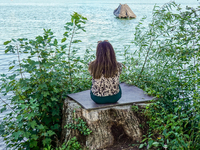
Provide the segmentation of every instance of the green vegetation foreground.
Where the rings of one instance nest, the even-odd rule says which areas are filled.
[[[149,94],[154,96],[158,99],[151,104],[149,104],[143,113],[149,118],[149,129],[142,142],[140,148],[146,146],[150,149],[154,147],[158,149],[200,149],[200,70],[200,41],[200,7],[194,8],[187,7],[186,10],[182,10],[179,5],[172,2],[161,7],[155,6],[153,10],[153,16],[152,21],[146,28],[144,25],[145,16],[135,28],[135,37],[132,44],[138,49],[131,53],[127,48],[123,54],[118,53],[116,54],[124,56],[124,63],[127,68],[121,73],[121,81],[138,86],[143,89]],[[9,68],[14,73],[10,76],[1,74],[2,85],[0,89],[2,95],[7,95],[10,91],[14,94],[7,100],[1,99],[5,104],[1,112],[11,109],[11,112],[6,115],[0,126],[0,133],[6,143],[8,148],[14,149],[57,149],[80,149],[81,146],[74,137],[64,145],[60,138],[61,133],[62,111],[63,101],[69,93],[85,90],[91,88],[91,76],[89,75],[87,63],[95,59],[94,55],[91,50],[86,50],[83,58],[77,56],[78,50],[74,45],[82,40],[74,40],[78,30],[85,32],[84,25],[87,19],[75,12],[71,17],[71,22],[66,23],[65,27],[66,31],[63,35],[63,38],[59,43],[51,30],[44,30],[44,35],[36,37],[33,41],[25,38],[17,39],[13,39],[4,43],[6,47],[5,53],[17,53],[17,60],[12,62]],[[25,58],[20,58],[24,52],[28,56]],[[83,120],[79,124],[86,128]]]

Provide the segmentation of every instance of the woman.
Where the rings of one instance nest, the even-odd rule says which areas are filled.
[[[89,63],[89,71],[92,76],[92,87],[90,92],[91,98],[93,101],[99,104],[111,103],[115,103],[120,99],[122,94],[121,89],[119,83],[119,77],[121,73],[122,69],[122,64],[116,61],[116,58],[114,50],[111,44],[106,40],[104,41],[99,41],[97,46],[96,55],[96,59],[93,61]]]

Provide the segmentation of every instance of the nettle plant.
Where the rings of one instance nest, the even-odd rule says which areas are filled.
[[[52,30],[44,30],[43,36],[38,36],[33,40],[29,40],[25,38],[15,39],[4,42],[6,46],[5,53],[15,53],[17,60],[11,61],[9,69],[13,74],[9,76],[4,74],[1,75],[2,84],[0,89],[0,93],[5,96],[12,92],[10,97],[5,101],[2,96],[1,100],[5,103],[4,108],[1,109],[1,113],[9,109],[10,112],[5,116],[0,126],[0,133],[6,143],[8,148],[27,149],[39,149],[51,145],[51,147],[57,147],[61,145],[63,141],[60,141],[62,116],[62,110],[63,102],[67,94],[87,89],[90,87],[91,79],[87,70],[87,63],[95,58],[93,55],[89,55],[90,51],[86,50],[84,59],[76,55],[78,51],[73,45],[82,41],[73,39],[77,33],[77,31],[81,30],[85,32],[84,25],[87,19],[79,14],[75,12],[71,17],[71,22],[66,23],[65,28],[66,30],[60,43],[58,41],[54,36]]]
[[[157,99],[154,103],[149,106],[146,113],[150,118],[149,125],[150,129],[146,139],[145,138],[141,147],[147,144],[149,149],[154,146],[160,149],[168,147],[168,149],[200,149],[200,5],[196,8],[189,7],[187,6],[184,10],[174,2],[170,2],[160,7],[154,6],[152,20],[146,27],[145,16],[135,28],[135,37],[133,43],[137,50],[132,53],[126,50],[124,54],[125,60],[124,64],[127,66],[127,70],[121,75],[121,80],[138,86],[142,88],[150,95],[154,95]]]

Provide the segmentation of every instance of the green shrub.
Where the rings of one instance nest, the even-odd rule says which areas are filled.
[[[5,104],[1,112],[11,109],[11,112],[5,116],[0,126],[0,133],[6,143],[8,148],[25,149],[41,149],[49,145],[56,147],[61,145],[60,137],[61,133],[62,110],[63,102],[67,95],[67,94],[87,89],[91,86],[91,78],[87,70],[87,64],[94,56],[89,55],[90,51],[86,49],[85,57],[81,58],[75,54],[79,51],[73,45],[82,41],[79,40],[73,40],[77,30],[85,31],[83,26],[87,19],[75,12],[71,17],[71,22],[66,23],[65,27],[66,31],[63,35],[64,36],[60,43],[58,41],[54,36],[51,30],[44,30],[43,36],[38,36],[33,40],[29,40],[25,38],[15,39],[4,42],[6,46],[5,53],[17,53],[17,60],[11,62],[9,69],[13,74],[9,76],[4,74],[1,75],[2,85],[0,89],[0,92],[5,96],[11,92],[13,95],[6,100],[1,99]]]
[[[146,144],[149,148],[158,147],[155,149],[161,149],[164,147],[170,149],[200,149],[200,70],[200,51],[199,47],[200,43],[200,12],[199,6],[196,8],[187,7],[184,11],[180,6],[173,2],[170,2],[161,7],[155,6],[153,10],[153,15],[151,23],[146,26],[144,17],[135,28],[135,38],[133,42],[137,50],[132,53],[126,50],[124,54],[125,59],[124,63],[127,67],[126,71],[122,73],[121,80],[130,84],[133,84],[142,88],[150,95],[154,95],[157,99],[147,108],[146,113],[150,118],[149,125],[150,128],[149,133],[143,141],[142,148]]]

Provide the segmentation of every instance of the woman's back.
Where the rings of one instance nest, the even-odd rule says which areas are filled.
[[[119,83],[119,77],[121,73],[122,69],[122,64],[116,61],[116,58],[114,50],[111,44],[107,41],[100,41],[97,46],[96,56],[95,60],[89,63],[89,71],[92,76],[92,80],[91,97],[96,103],[114,103],[118,101],[121,97],[121,89]]]
[[[98,79],[94,79],[93,75],[92,78],[92,86],[91,90],[94,95],[99,96],[109,96],[117,94],[119,91],[119,77],[121,73],[122,69],[122,67],[121,63],[117,62],[117,70],[116,74],[112,77],[110,77],[106,78],[102,73],[102,76]]]

